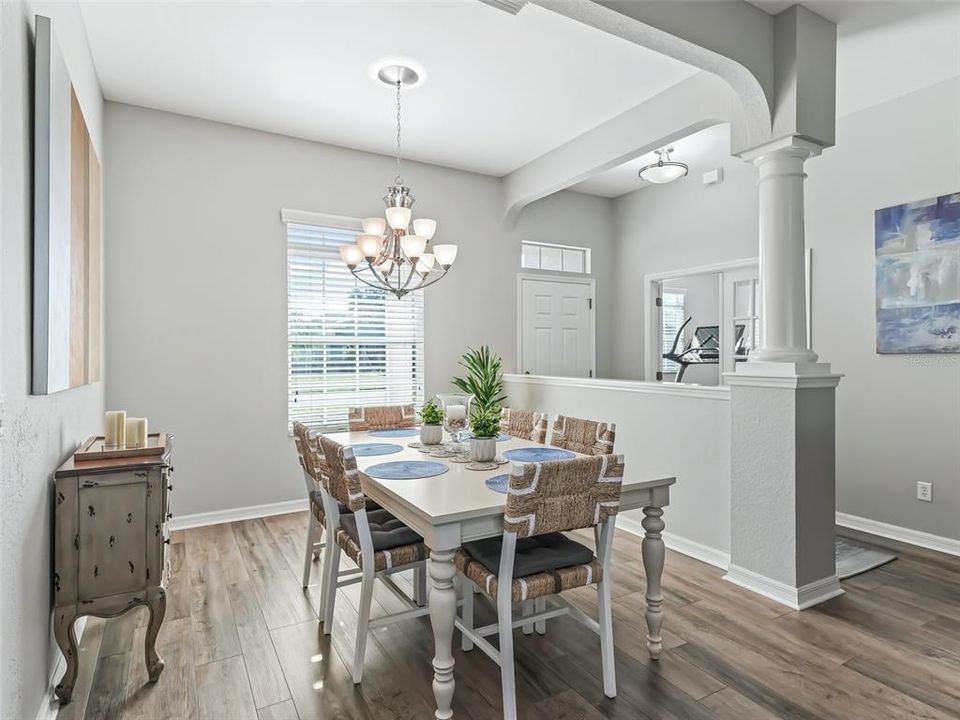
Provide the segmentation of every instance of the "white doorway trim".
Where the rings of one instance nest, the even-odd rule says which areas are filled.
[[[647,274],[643,275],[643,305],[642,316],[646,321],[643,333],[644,337],[643,342],[644,351],[643,380],[651,382],[660,382],[655,378],[659,367],[661,349],[658,343],[653,342],[653,337],[660,338],[660,316],[656,304],[661,281],[711,273],[718,273],[751,267],[759,264],[759,258],[746,258],[738,260]],[[721,281],[718,285],[718,303],[722,325],[723,311],[723,285]]]
[[[524,374],[523,367],[523,299],[522,285],[525,280],[563,284],[580,284],[588,286],[591,300],[588,317],[590,325],[589,331],[591,376],[596,378],[596,282],[594,278],[586,276],[553,274],[526,272],[517,274],[517,318],[516,322],[517,340],[517,374]]]

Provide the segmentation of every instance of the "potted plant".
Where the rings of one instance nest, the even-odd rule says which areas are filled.
[[[441,410],[433,400],[431,400],[420,408],[419,414],[422,422],[420,430],[420,440],[423,445],[436,445],[441,443],[442,439],[442,425],[443,415]]]
[[[485,411],[477,410],[473,413],[471,420],[472,428],[472,434],[470,438],[470,459],[477,462],[489,462],[494,460],[496,456],[496,443],[500,430],[500,410],[498,405]]]
[[[458,364],[469,372],[465,378],[456,377],[452,378],[452,384],[465,393],[471,394],[474,398],[473,404],[475,413],[482,414],[495,409],[499,414],[500,407],[506,397],[503,393],[502,359],[490,350],[489,346],[484,345],[475,350],[470,347]]]

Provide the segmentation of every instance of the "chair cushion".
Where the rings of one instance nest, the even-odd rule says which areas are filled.
[[[315,505],[322,509],[323,508],[321,491],[315,490],[310,493],[310,500],[312,505]],[[381,509],[379,505],[367,497],[366,502],[366,507],[368,511]],[[352,512],[347,506],[342,503],[338,502],[339,510],[341,515],[351,514]]]
[[[559,533],[551,533],[519,539],[517,543],[513,574],[514,579],[567,567],[589,564],[594,558],[593,550]],[[502,537],[493,537],[477,541],[464,543],[463,550],[494,574],[499,572],[502,543]]]
[[[412,530],[385,510],[381,509],[366,512],[372,538],[374,551],[379,551],[422,542],[422,538]],[[341,527],[356,544],[360,545],[356,517],[351,514],[341,516],[340,523]]]

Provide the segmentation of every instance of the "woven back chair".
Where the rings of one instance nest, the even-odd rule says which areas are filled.
[[[522,607],[524,632],[546,632],[545,621],[565,612],[600,634],[604,691],[609,698],[616,695],[610,574],[614,521],[619,509],[624,466],[622,456],[604,455],[540,463],[515,464],[510,475],[504,511],[503,537],[465,543],[455,556],[455,563],[461,573],[479,589],[496,599],[498,623],[473,630],[473,590],[464,592],[463,616],[459,624],[464,651],[471,650],[475,645],[500,663],[504,719],[517,719],[513,650],[514,604]],[[546,597],[595,583],[598,594],[598,617],[596,621],[569,605],[547,610]],[[594,527],[595,551],[563,535],[564,531]],[[499,633],[499,651],[482,638],[486,635]]]
[[[324,633],[329,635],[332,629],[337,588],[357,580],[337,581],[341,549],[357,565],[361,574],[361,592],[356,629],[355,652],[352,673],[354,683],[361,683],[367,635],[370,629],[398,618],[406,619],[426,615],[430,608],[417,606],[425,602],[425,561],[428,554],[421,537],[382,508],[368,510],[353,449],[325,436],[320,436],[320,443],[329,472],[326,485],[322,493],[330,528],[335,528],[335,542],[329,542],[324,561],[324,573],[320,602]],[[398,596],[409,602],[408,609],[370,621],[373,585],[377,578],[388,584]],[[387,575],[406,568],[414,569],[415,596],[410,600]]]
[[[309,502],[310,514],[307,536],[302,583],[303,588],[307,588],[309,584],[313,560],[317,557],[325,544],[322,538],[322,529],[326,524],[324,503],[320,490],[325,486],[326,464],[321,460],[315,441],[310,435],[309,427],[302,423],[296,421],[293,425],[294,440],[299,462],[302,469]]]
[[[617,426],[613,423],[605,423],[559,415],[555,419],[550,444],[557,447],[588,455],[605,455],[614,453],[615,431]]]
[[[541,444],[545,444],[548,426],[548,418],[546,414],[521,409],[504,407],[501,412],[501,427],[502,431],[515,437],[529,440]]]
[[[413,405],[395,405],[391,406],[350,407],[348,421],[350,430],[355,432],[382,429],[413,427],[417,425],[417,416]]]

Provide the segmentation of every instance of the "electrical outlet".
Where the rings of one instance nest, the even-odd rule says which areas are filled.
[[[932,502],[932,483],[919,481],[917,483],[917,499],[923,501]]]

